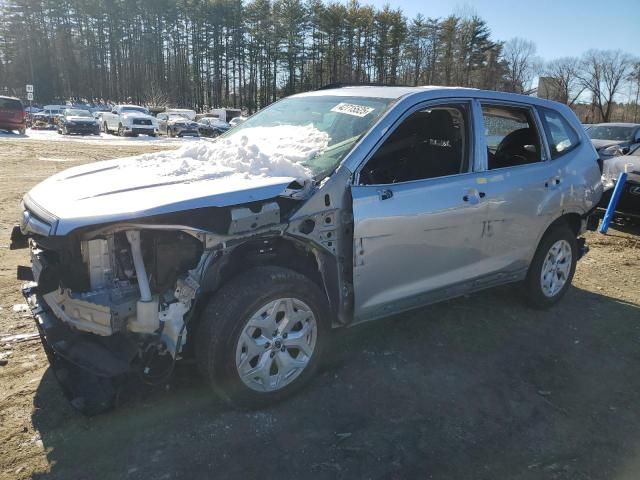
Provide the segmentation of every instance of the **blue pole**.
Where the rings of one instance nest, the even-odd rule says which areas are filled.
[[[627,178],[627,172],[622,172],[619,177],[617,181],[608,206],[601,226],[600,227],[599,232],[602,234],[606,234],[608,230],[609,225],[614,216],[615,210],[621,195]]]

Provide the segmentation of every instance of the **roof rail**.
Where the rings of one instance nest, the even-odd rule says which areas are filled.
[[[368,86],[385,87],[410,87],[409,85],[399,84],[389,84],[377,82],[357,82],[349,83],[339,82],[337,83],[333,83],[327,84],[318,88],[317,90],[321,90],[334,89],[348,87]]]

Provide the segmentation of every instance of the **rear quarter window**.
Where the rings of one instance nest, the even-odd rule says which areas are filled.
[[[539,110],[543,123],[552,158],[556,158],[566,153],[575,147],[579,142],[579,136],[564,117],[559,112],[539,106]]]
[[[0,110],[20,110],[20,112],[23,108],[21,102],[18,100],[12,99],[0,98]]]

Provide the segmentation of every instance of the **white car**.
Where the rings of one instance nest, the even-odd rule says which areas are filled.
[[[135,136],[142,134],[155,137],[158,133],[158,124],[156,119],[151,115],[147,109],[141,106],[131,105],[117,105],[109,112],[102,113],[102,128],[105,133],[116,133],[120,136]]]
[[[239,116],[241,117],[235,117],[228,122],[231,127],[234,127],[238,125],[246,120],[246,117]]]

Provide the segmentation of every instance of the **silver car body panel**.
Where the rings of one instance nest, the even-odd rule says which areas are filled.
[[[426,90],[402,97],[379,121],[343,162],[355,173],[352,189],[354,225],[354,317],[356,323],[394,313],[489,286],[523,279],[540,239],[551,223],[563,215],[571,213],[583,216],[596,206],[602,191],[595,149],[573,113],[566,107],[553,102],[517,95],[468,89]],[[451,103],[466,100],[473,102],[471,127],[475,131],[471,173],[388,185],[358,185],[358,172],[375,151],[410,112],[433,103]],[[483,102],[529,108],[535,119],[543,147],[542,162],[493,170],[487,170],[487,150],[482,128],[483,122],[480,107]],[[536,110],[536,105],[562,112],[580,139],[578,146],[556,159],[551,160],[545,134]],[[475,206],[463,201],[463,196],[481,191],[485,195]]]

